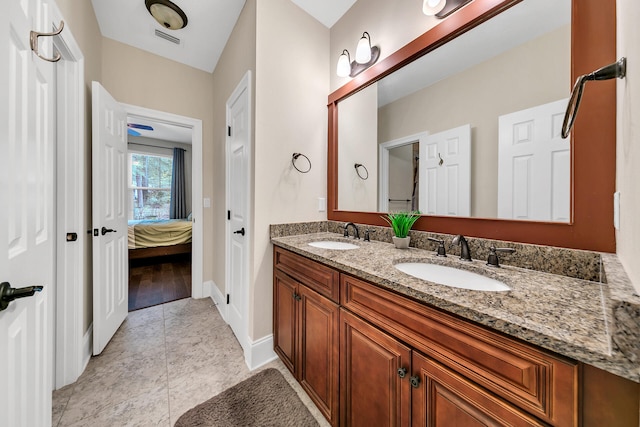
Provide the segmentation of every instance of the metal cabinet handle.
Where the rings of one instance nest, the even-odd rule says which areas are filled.
[[[419,376],[411,376],[410,379],[410,383],[413,388],[418,388],[420,384],[421,381]]]
[[[108,233],[114,232],[118,232],[114,229],[109,229],[103,226],[101,229],[101,233],[103,236]]]
[[[21,298],[32,296],[37,292],[41,292],[43,290],[43,286],[33,286],[21,288],[12,288],[9,282],[2,282],[0,285],[0,312],[8,307],[9,303],[16,299]]]
[[[407,372],[407,368],[402,367],[398,369],[398,375],[400,378],[404,378],[406,376]]]
[[[233,232],[233,234],[239,234],[243,236],[245,235],[245,230],[243,226],[241,229]]]

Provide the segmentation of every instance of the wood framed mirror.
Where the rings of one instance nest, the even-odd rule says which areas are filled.
[[[585,93],[579,115],[571,135],[571,219],[567,223],[442,216],[423,216],[413,228],[418,230],[562,247],[609,252],[615,252],[615,234],[613,226],[613,194],[615,190],[616,130],[616,97],[615,80],[591,85]],[[329,95],[328,104],[328,220],[386,226],[380,213],[338,209],[338,108],[341,101],[506,10],[524,0],[475,0],[443,21]],[[616,22],[615,0],[573,0],[571,14],[571,83],[578,77],[615,61],[616,39]]]

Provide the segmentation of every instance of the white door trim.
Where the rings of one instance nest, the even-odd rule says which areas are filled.
[[[379,196],[378,205],[379,212],[388,212],[389,187],[389,151],[394,148],[418,142],[421,145],[429,134],[427,131],[389,141],[379,144],[379,171],[378,192]]]
[[[84,56],[69,27],[65,22],[65,28],[61,34],[54,39],[54,45],[63,58],[58,64],[57,71],[58,90],[57,105],[65,108],[57,108],[57,171],[56,186],[57,190],[56,247],[57,256],[56,265],[57,284],[54,302],[54,325],[55,343],[54,388],[60,388],[76,381],[84,369],[83,341],[85,260],[84,255],[87,240],[85,216],[85,111]],[[52,23],[58,26],[63,17],[55,2],[50,2]],[[75,242],[67,243],[65,238],[66,232],[76,232],[79,239]],[[65,213],[71,213],[74,223],[70,223]],[[64,79],[60,78],[64,72]]]
[[[252,201],[251,197],[252,179],[253,174],[251,169],[253,149],[252,110],[252,73],[249,69],[242,78],[226,102],[226,129],[231,124],[231,107],[245,91],[248,97],[248,104],[246,120],[247,132],[249,136],[247,155],[247,162],[248,166],[245,193],[245,203],[246,209],[245,216],[246,230],[245,239],[248,250],[244,260],[244,290],[245,301],[241,302],[244,312],[244,335],[237,337],[244,351],[245,361],[250,359],[250,340],[248,330],[249,320],[249,284],[251,259],[252,235]],[[225,223],[225,295],[230,294],[231,250],[231,225],[228,219]],[[229,210],[231,189],[230,168],[231,158],[230,145],[230,139],[227,135],[225,139],[225,207]],[[222,309],[224,319],[228,319],[228,306],[226,303]]]
[[[132,105],[121,103],[129,117],[138,117],[192,129],[192,213],[194,220],[192,224],[192,298],[205,298],[203,278],[203,166],[202,162],[203,154],[202,120]]]

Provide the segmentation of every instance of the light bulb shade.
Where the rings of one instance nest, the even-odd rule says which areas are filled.
[[[428,16],[432,16],[435,15],[443,10],[446,4],[446,0],[423,0],[423,13]]]
[[[338,60],[336,73],[340,77],[346,77],[350,75],[351,69],[350,59],[348,51],[344,49]]]
[[[365,64],[371,61],[371,48],[370,37],[368,33],[364,31],[363,35],[359,41],[356,50],[355,61],[360,64]]]
[[[188,20],[186,14],[175,4],[168,0],[145,0],[146,6],[149,12],[158,23],[167,29],[176,30],[186,27]]]

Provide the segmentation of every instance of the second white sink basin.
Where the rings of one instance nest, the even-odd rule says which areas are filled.
[[[512,290],[505,284],[497,280],[475,273],[466,270],[434,264],[418,262],[398,263],[394,267],[399,270],[414,277],[442,285],[471,290],[484,291],[507,291]]]
[[[327,241],[319,241],[308,243],[309,246],[325,249],[343,250],[347,250],[356,249],[360,247],[352,243],[335,241],[325,240]]]

